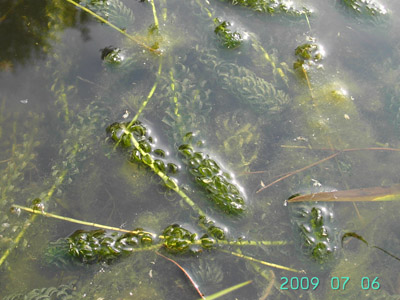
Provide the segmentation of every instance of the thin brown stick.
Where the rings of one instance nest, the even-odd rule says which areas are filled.
[[[297,170],[292,172],[282,177],[263,187],[256,192],[257,193],[258,193],[267,188],[289,177],[317,165],[323,162],[331,159],[343,152],[339,151],[341,152],[337,152],[327,157],[312,164]]]
[[[184,268],[180,266],[177,262],[167,257],[156,251],[155,252],[156,254],[175,264],[176,266],[182,270],[182,271],[190,281],[202,299],[207,299],[204,296],[204,295],[199,289],[197,285],[191,277]]]
[[[11,158],[4,160],[0,161],[0,163],[4,163],[12,160],[12,158]]]
[[[289,173],[281,177],[269,184],[259,189],[256,193],[258,193],[267,188],[291,176],[301,172],[333,158],[340,154],[345,152],[366,151],[391,151],[400,152],[400,149],[396,148],[374,147],[371,147],[367,148],[353,148],[341,150],[325,158],[318,161],[307,166]],[[259,174],[263,171],[258,171]],[[333,150],[331,149],[325,149],[328,150]]]

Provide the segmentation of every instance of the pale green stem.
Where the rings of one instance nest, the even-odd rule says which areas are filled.
[[[135,148],[141,153],[143,161],[145,160],[149,161],[145,163],[147,165],[163,180],[166,185],[180,195],[185,201],[194,210],[201,216],[205,216],[205,213],[186,195],[179,187],[175,181],[164,173],[159,170],[155,167],[153,158],[147,153],[142,150],[139,144],[133,135],[129,130],[125,128],[123,129],[125,134],[129,135],[131,141]]]
[[[156,6],[155,8],[154,0],[151,0],[152,11],[153,11],[154,22],[157,29],[159,28],[159,23],[156,11]]]
[[[109,21],[98,15],[89,9],[83,6],[72,0],[65,0],[77,7],[78,7],[96,18],[107,25],[116,30],[128,38],[144,48],[154,53],[161,54],[161,51],[152,48],[148,46],[133,36],[129,34],[125,31],[111,23]]]
[[[138,118],[147,105],[149,101],[153,95],[157,87],[160,75],[161,75],[162,67],[162,57],[160,57],[159,66],[157,74],[157,77],[155,82],[147,97],[136,114],[133,118],[131,122],[129,123],[128,127],[129,129]]]
[[[120,228],[90,222],[79,220],[73,218],[61,216],[43,211],[26,207],[19,205],[12,205],[12,207],[16,209],[20,209],[34,214],[41,215],[47,217],[61,220],[69,222],[83,225],[90,226],[103,229],[116,231],[135,234],[144,233],[151,234],[152,236],[156,236],[155,234],[148,232],[139,230],[128,230]]]
[[[280,265],[256,259],[252,257],[248,256],[242,254],[220,249],[220,251],[245,259],[256,262],[261,264],[266,265],[270,267],[281,269],[288,271],[299,273],[306,273],[302,270],[298,270]]]

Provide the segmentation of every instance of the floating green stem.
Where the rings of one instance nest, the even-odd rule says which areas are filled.
[[[298,270],[280,265],[264,261],[248,256],[238,253],[220,249],[221,252],[227,253],[241,258],[246,259],[250,261],[256,262],[261,264],[266,265],[270,267],[281,269],[288,271],[299,273],[304,273],[304,271]]]
[[[61,220],[82,225],[95,227],[97,228],[116,231],[135,234],[139,232],[124,229],[105,225],[100,224],[91,222],[84,221],[68,217],[61,216],[32,208],[24,207],[26,206],[17,205],[13,204],[11,208],[18,210],[18,209],[26,211],[37,215],[41,215],[47,217]],[[153,233],[141,231],[147,234],[151,234]]]
[[[140,155],[142,162],[151,168],[153,172],[157,174],[164,182],[167,187],[173,190],[182,197],[187,204],[196,212],[201,216],[205,216],[205,213],[184,193],[179,187],[175,180],[166,175],[162,170],[158,167],[156,162],[150,154],[146,152],[137,140],[133,134],[131,130],[133,127],[134,122],[131,122],[131,127],[127,126],[123,124],[119,124],[119,130],[122,130],[121,135],[117,137],[118,134],[114,134],[117,138],[119,144],[122,141],[125,146],[130,146],[127,143],[127,137],[129,141],[134,148],[134,151],[137,151]]]
[[[156,6],[155,8],[154,0],[152,0],[150,1],[152,8],[153,16],[154,20],[154,24],[157,29],[159,28],[159,23],[156,11]]]
[[[159,66],[157,74],[157,78],[150,91],[147,97],[143,103],[142,104],[138,111],[131,121],[127,127],[130,128],[133,124],[138,118],[147,105],[149,101],[153,95],[157,87],[160,75],[161,75],[162,67],[162,57],[160,57],[159,64]]]

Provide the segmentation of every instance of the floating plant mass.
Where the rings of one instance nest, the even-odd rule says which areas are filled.
[[[337,247],[337,241],[335,240],[332,226],[333,220],[333,214],[326,206],[316,205],[306,205],[291,205],[292,222],[301,239],[301,248],[303,253],[319,264],[323,264],[331,260]]]
[[[304,7],[302,8],[296,8],[292,1],[282,0],[223,0],[232,3],[230,4],[246,7],[255,11],[260,12],[267,13],[272,15],[279,14],[283,14],[291,16],[301,16],[305,14],[310,14],[310,9]]]
[[[218,163],[203,152],[194,151],[193,146],[189,144],[184,144],[179,147],[179,152],[183,155],[185,164],[186,164],[189,171],[194,177],[195,181],[206,190],[210,199],[222,210],[227,213],[236,215],[242,213],[245,209],[245,204],[244,197],[240,191],[239,187],[232,183],[232,179],[230,175],[222,170]]]
[[[235,31],[236,32],[231,32],[231,30],[227,27],[230,27],[231,23],[226,21],[222,21],[218,18],[215,18],[214,21],[216,27],[214,31],[215,33],[218,37],[223,46],[229,49],[238,48],[241,44],[243,39],[241,34]]]

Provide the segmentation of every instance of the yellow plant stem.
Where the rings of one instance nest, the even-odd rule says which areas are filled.
[[[262,245],[267,246],[281,245],[285,245],[288,243],[285,241],[241,241],[243,240],[238,241],[234,241],[218,240],[217,243],[220,244],[226,245],[243,246],[249,245],[250,246],[258,246]]]
[[[152,48],[148,46],[133,36],[129,34],[124,30],[118,27],[111,23],[107,20],[85,7],[72,0],[65,0],[68,2],[81,9],[90,14],[102,22],[121,33],[122,34],[126,37],[133,41],[144,48],[152,52],[157,54],[161,54],[161,51]],[[157,22],[158,24],[158,19]]]
[[[162,240],[165,240],[167,237],[163,235],[157,235],[153,233],[141,230],[129,230],[91,222],[84,221],[51,213],[36,209],[14,204],[11,208],[18,210],[22,210],[34,214],[31,219],[31,220],[35,218],[39,215],[46,217],[65,221],[69,222],[102,229],[135,234],[149,234]],[[279,245],[285,245],[288,243],[285,241],[236,241],[216,240],[215,244],[221,245],[242,246],[253,246],[266,245],[270,246]],[[191,243],[194,245],[201,245],[202,243],[201,239]],[[164,243],[158,243],[154,249],[161,247]],[[145,249],[149,250],[149,246]],[[21,236],[18,240],[20,240]]]
[[[157,29],[159,28],[159,23],[156,11],[156,6],[155,8],[154,0],[150,0],[152,1],[150,2],[152,7],[154,22]]]
[[[300,273],[305,273],[304,271],[291,268],[276,264],[256,259],[252,257],[248,256],[238,253],[220,249],[220,251],[245,259],[265,265],[275,268],[293,272]]]
[[[167,186],[173,190],[182,197],[189,206],[201,216],[205,216],[205,214],[178,186],[175,181],[164,173],[159,170],[155,167],[153,158],[147,153],[142,150],[139,144],[133,135],[128,129],[124,128],[124,133],[128,135],[129,135],[131,141],[134,146],[141,154],[144,160],[145,156],[148,161],[148,163],[144,163],[147,165],[162,179]]]
[[[85,221],[79,220],[72,218],[61,216],[43,211],[26,207],[19,205],[12,205],[12,207],[16,209],[20,209],[34,214],[37,215],[41,215],[47,217],[61,220],[69,222],[83,225],[88,226],[90,226],[103,229],[116,231],[128,233],[137,234],[143,233],[150,234],[153,236],[157,236],[154,234],[149,232],[138,230],[128,230],[116,227],[109,226]]]
[[[131,122],[129,123],[128,127],[129,129],[138,118],[147,105],[149,101],[153,95],[157,87],[159,79],[161,74],[162,68],[162,57],[160,57],[159,66],[156,80],[151,89],[147,97],[136,114],[133,118]]]
[[[24,235],[26,231],[29,227],[35,220],[38,214],[34,214],[29,220],[26,220],[21,231],[20,232],[14,240],[12,244],[5,252],[0,259],[0,266],[2,265],[7,258],[11,252],[13,248],[11,247],[15,247],[17,246]],[[49,190],[46,196],[42,201],[45,203],[51,198],[55,191],[57,187],[61,185],[65,178],[68,172],[68,170],[64,170],[61,174],[56,180],[56,181]],[[79,145],[75,143],[73,151],[72,149],[72,155],[74,155],[78,152]]]

